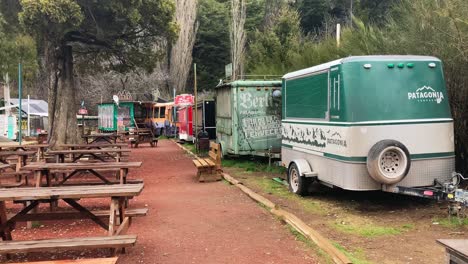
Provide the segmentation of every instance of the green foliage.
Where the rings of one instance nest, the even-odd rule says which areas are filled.
[[[297,8],[300,13],[301,17],[301,26],[305,32],[312,32],[322,27],[323,24],[328,13],[330,7],[328,1],[324,0],[302,0],[297,2]]]
[[[197,71],[200,90],[206,90],[213,89],[224,76],[225,65],[229,63],[230,59],[229,28],[229,2],[216,0],[199,0],[198,13],[199,29],[197,33],[196,40],[193,50],[193,60],[197,65]]]
[[[261,27],[265,14],[265,0],[247,0],[246,2],[247,6],[246,11],[247,12],[245,25],[244,27],[248,34],[252,32],[253,32],[260,27]]]
[[[24,74],[23,78],[28,85],[34,77],[37,67],[35,42],[30,36],[13,31],[8,25],[0,12],[0,79],[4,79],[7,73],[12,81],[18,80],[17,73],[18,65],[21,61],[24,70]]]
[[[20,22],[24,28],[33,34],[38,42],[45,41],[53,47],[61,47],[65,45],[71,45],[76,53],[86,64],[81,69],[89,69],[94,70],[103,66],[106,68],[123,72],[139,68],[151,71],[154,67],[159,55],[155,52],[153,45],[159,38],[164,36],[170,41],[175,39],[178,28],[173,19],[175,4],[169,0],[149,0],[145,1],[135,0],[130,1],[122,0],[83,1],[61,0],[20,0],[21,10],[18,16]]]
[[[32,0],[21,0],[22,11],[20,12],[18,17],[20,22],[32,32],[38,34],[44,33],[44,29],[51,28],[50,35],[47,37],[52,37],[57,38],[56,41],[60,41],[63,35],[73,30],[77,30],[84,18],[84,16],[79,5],[75,1],[69,0],[42,1]]]
[[[258,31],[250,42],[247,59],[247,74],[265,75],[270,74],[281,75],[288,72],[316,65],[339,58],[354,55],[383,54],[398,54],[429,55],[438,57],[443,61],[448,91],[455,123],[455,137],[457,157],[457,171],[468,172],[468,125],[466,113],[468,112],[468,77],[466,73],[468,69],[468,6],[465,0],[434,1],[430,0],[409,0],[395,1],[360,0],[354,2],[354,16],[352,25],[343,26],[340,47],[336,45],[334,32],[320,32],[315,36],[302,34],[296,27],[290,27],[290,35],[278,34],[282,18],[287,16],[286,12],[279,14],[280,19],[275,22],[274,29],[262,32]],[[324,1],[303,0],[298,2],[300,17],[291,16],[286,20],[289,25],[296,25],[300,20],[302,29],[306,33],[313,32],[324,23],[327,16],[340,19],[346,18],[347,8],[346,1]],[[325,15],[319,13],[325,10],[325,2],[329,5]]]
[[[299,14],[294,10],[286,7],[281,10],[273,27],[263,32],[257,30],[254,35],[254,41],[250,42],[247,58],[247,71],[249,74],[258,75],[264,74],[275,75],[281,74],[291,67],[290,61],[291,63],[290,57],[296,53],[300,52],[300,48],[299,44],[301,35],[301,31],[299,19]]]

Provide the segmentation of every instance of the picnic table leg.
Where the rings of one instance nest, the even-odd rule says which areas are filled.
[[[116,197],[112,197],[111,200],[110,208],[109,221],[109,225],[108,236],[113,236],[116,230],[117,225],[116,224],[116,218],[119,207],[118,199]]]
[[[7,218],[6,208],[5,203],[4,201],[0,201],[0,224],[2,225],[6,223],[8,219]],[[10,227],[7,227],[3,230],[5,231],[0,232],[0,236],[1,236],[3,241],[11,241],[12,239]],[[6,258],[9,260],[11,259],[11,255],[10,254],[6,254]]]
[[[128,168],[121,168],[120,171],[120,184],[126,184],[127,182],[127,180]]]
[[[16,167],[16,172],[19,172],[22,166],[23,162],[23,160],[24,156],[20,155],[18,155]],[[17,174],[16,177],[16,182],[20,182],[21,180],[21,174]]]
[[[37,187],[41,187],[42,176],[43,176],[44,171],[40,170],[38,170],[34,172],[35,174],[35,186]],[[34,225],[38,223],[37,221],[31,222],[33,221],[29,221],[26,223],[27,229],[31,229],[33,226]],[[40,206],[36,206],[32,211],[33,213],[37,213],[38,211],[38,207]],[[31,202],[26,202],[26,206],[28,206],[30,203]]]
[[[129,227],[130,225],[131,218],[129,218],[127,219],[128,223],[126,222],[125,221],[126,216],[125,211],[127,199],[125,198],[120,198],[119,201],[119,223],[120,225],[118,231],[118,235],[121,235],[121,232],[125,232],[125,229]],[[121,250],[122,254],[125,254],[125,249],[124,246]],[[123,226],[126,225],[128,226]]]
[[[35,186],[37,187],[41,187],[41,183],[43,172],[42,170],[39,170],[35,171]]]
[[[6,206],[4,201],[0,201],[0,225],[2,225],[6,223],[8,219],[7,220]],[[0,233],[1,236],[3,241],[12,240],[11,232],[10,227],[6,227],[5,230]]]

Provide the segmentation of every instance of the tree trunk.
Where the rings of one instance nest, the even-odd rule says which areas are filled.
[[[56,51],[52,51],[50,46],[48,46],[46,53],[49,59],[53,59],[55,62],[52,68],[51,79],[48,96],[49,106],[49,137],[48,141],[52,148],[57,148],[59,145],[69,143],[78,143],[78,131],[76,114],[77,112],[77,108],[75,100],[75,84],[73,74],[73,62],[72,47],[65,44],[62,44]]]
[[[198,28],[197,15],[197,0],[176,0],[176,6],[175,17],[180,29],[178,38],[174,45],[169,45],[170,49],[169,54],[169,68],[170,80],[172,83],[171,88],[175,87],[177,92],[186,92],[187,79],[192,66],[192,53],[196,38]]]
[[[243,72],[246,37],[244,27],[246,20],[246,0],[231,0],[231,18],[230,31],[231,51],[232,73],[232,80],[237,80],[238,78],[242,78]]]

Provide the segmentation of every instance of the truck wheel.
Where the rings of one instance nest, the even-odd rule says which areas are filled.
[[[310,182],[308,178],[305,177],[300,175],[299,172],[297,165],[294,163],[292,163],[289,168],[288,171],[288,178],[289,190],[294,193],[303,196],[307,194],[308,187]]]
[[[384,184],[394,184],[404,179],[409,171],[411,163],[409,152],[407,148],[400,142],[393,140],[383,140],[376,143],[369,151],[367,159],[367,168],[370,175],[377,182]]]

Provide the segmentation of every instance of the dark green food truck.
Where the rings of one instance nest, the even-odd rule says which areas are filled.
[[[128,131],[129,127],[135,127],[135,122],[140,123],[144,123],[146,118],[148,106],[154,104],[151,102],[130,101],[128,102],[120,102],[118,105],[113,102],[105,103],[98,104],[98,129],[103,132]]]
[[[217,142],[221,144],[222,151],[223,155],[251,155],[273,157],[279,157],[281,146],[281,81],[255,81],[240,80],[229,83],[221,84],[216,87],[216,128]]]

